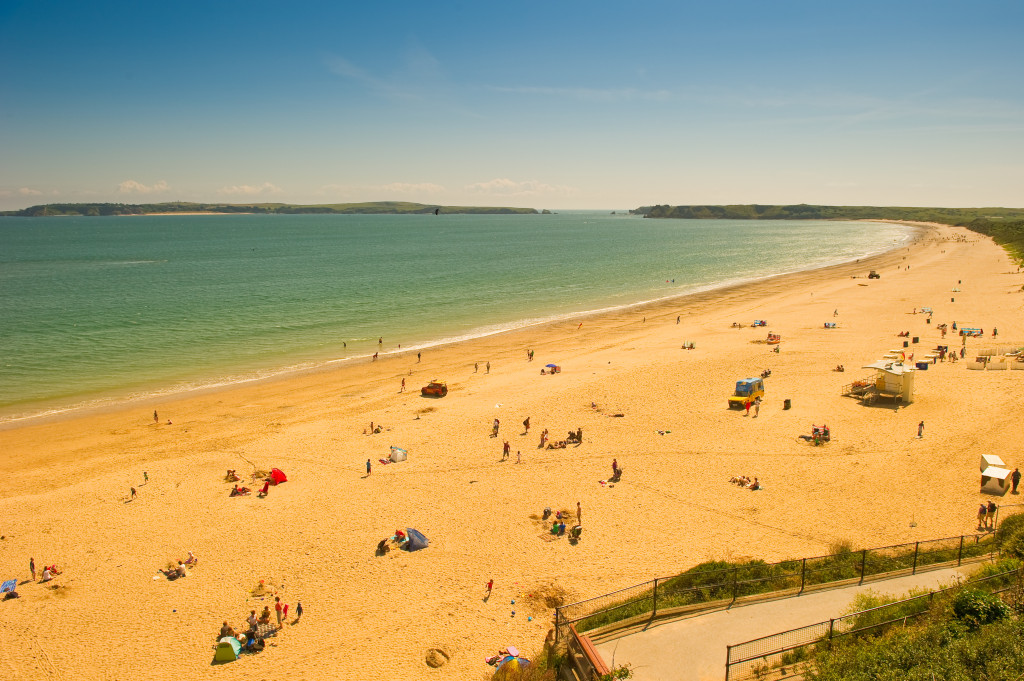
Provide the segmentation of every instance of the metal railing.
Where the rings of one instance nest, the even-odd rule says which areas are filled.
[[[896,624],[905,624],[908,620],[921,616],[930,610],[937,594],[942,594],[969,586],[980,586],[998,595],[1019,587],[1024,573],[1024,568],[1012,570],[909,598],[798,628],[727,646],[725,674],[725,681],[739,681],[752,677],[762,676],[771,671],[789,667],[787,678],[801,677],[799,670],[812,655],[814,647],[820,645],[830,646],[844,637],[879,632]]]
[[[586,600],[558,607],[555,612],[556,641],[565,636],[570,624],[584,631],[639,617],[655,618],[659,613],[700,611],[733,605],[738,599],[760,595],[767,597],[801,593],[807,589],[843,582],[863,582],[866,578],[905,572],[912,574],[998,553],[992,533],[980,535],[966,535],[772,563],[753,563],[716,569],[692,571],[671,577],[659,578]]]

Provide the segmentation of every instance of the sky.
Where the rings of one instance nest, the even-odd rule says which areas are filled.
[[[394,200],[446,205],[520,206],[541,209],[625,209],[654,204],[787,203],[1024,208],[1024,1],[866,1],[849,3],[770,0],[675,2],[576,0],[329,2],[137,2],[0,0],[0,210],[61,202],[158,202],[162,201],[328,203]]]

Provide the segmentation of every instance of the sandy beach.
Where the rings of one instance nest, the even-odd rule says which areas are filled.
[[[1024,383],[1024,371],[968,371],[965,363],[939,363],[917,373],[914,404],[866,406],[839,393],[844,384],[873,373],[860,367],[903,345],[902,330],[921,340],[906,350],[922,356],[941,341],[959,350],[960,337],[939,338],[939,323],[984,327],[987,336],[966,340],[968,360],[981,348],[1024,342],[1024,274],[992,240],[960,228],[925,224],[916,244],[875,258],[594,317],[516,331],[415,354],[394,351],[401,339],[384,338],[381,359],[282,379],[1,430],[0,579],[29,580],[29,559],[63,569],[52,582],[19,584],[17,600],[0,602],[0,669],[8,679],[214,678],[489,679],[485,657],[510,644],[529,654],[539,649],[551,625],[552,607],[672,574],[705,560],[756,557],[770,561],[826,553],[835,542],[877,546],[970,533],[976,528],[980,454],[997,453],[1012,467],[1021,465],[1016,397]],[[260,583],[291,606],[288,622],[263,652],[223,665],[210,664],[222,621],[242,630],[249,612],[274,602],[251,594]],[[736,381],[772,369],[758,417],[725,408]],[[545,507],[574,513],[581,503],[583,534],[579,544],[551,538],[539,516]],[[374,555],[378,541],[408,527],[417,528],[431,540],[426,550]],[[259,499],[248,475],[280,467],[290,479]],[[169,582],[158,571],[192,551],[200,560],[184,579]],[[583,444],[555,450],[537,448],[544,428],[556,441],[581,427]],[[825,422],[833,441],[817,448],[796,437]],[[235,468],[254,494],[230,498],[225,470]],[[445,380],[451,392],[441,399],[422,398],[418,389],[432,379]],[[758,477],[766,488],[756,494],[728,482],[737,473]],[[436,647],[451,658],[437,670],[426,665],[425,656]],[[391,445],[407,449],[408,461],[383,466]],[[621,483],[607,486],[613,457],[625,471]],[[763,343],[767,330],[781,335],[780,353]],[[540,375],[549,362],[562,367],[557,375]],[[300,600],[305,614],[296,624],[292,613]],[[768,319],[768,328],[751,328],[754,319]],[[928,306],[934,317],[911,311]]]

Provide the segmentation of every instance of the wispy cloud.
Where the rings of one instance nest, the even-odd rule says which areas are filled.
[[[432,183],[401,183],[397,182],[375,187],[371,189],[401,194],[436,194],[446,191],[443,186]]]
[[[650,90],[645,90],[633,88],[612,88],[608,89],[577,87],[556,87],[528,86],[512,87],[492,86],[490,89],[496,92],[511,94],[535,95],[592,101],[610,102],[615,101],[667,101],[678,97],[672,91],[664,89]]]
[[[521,181],[516,181],[506,178],[498,178],[488,181],[471,184],[466,186],[466,190],[474,193],[508,197],[517,196],[539,196],[543,195],[570,196],[577,192],[574,188],[563,185],[552,185],[533,180]]]
[[[282,190],[268,181],[258,185],[238,185],[221,187],[217,190],[219,194],[228,195],[244,195],[249,196],[265,194],[272,194],[280,192]]]
[[[26,187],[22,187],[17,189],[17,194],[24,196],[33,196],[40,195],[43,193],[38,190]]]
[[[125,194],[137,193],[142,194],[146,194],[164,192],[170,189],[168,184],[165,180],[160,180],[152,185],[145,185],[134,180],[127,180],[119,183],[119,192]]]

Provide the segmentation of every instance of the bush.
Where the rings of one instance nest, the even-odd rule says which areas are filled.
[[[995,533],[995,540],[997,544],[1001,544],[1011,536],[1017,533],[1020,529],[1024,528],[1024,513],[1019,513],[1007,516],[1002,518]]]
[[[955,619],[963,623],[971,629],[976,629],[983,625],[992,623],[1009,616],[1010,608],[1000,600],[997,595],[973,589],[963,589],[953,598],[952,608]]]
[[[1024,526],[1021,526],[1014,532],[1004,539],[1001,545],[1001,550],[1003,554],[1009,557],[1019,559],[1024,559]]]

